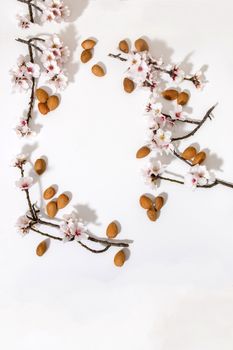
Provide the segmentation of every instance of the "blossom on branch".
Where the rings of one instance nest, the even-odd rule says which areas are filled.
[[[27,190],[32,186],[33,182],[33,178],[31,177],[22,177],[17,181],[16,182],[16,186],[22,190],[23,191]]]
[[[72,212],[71,214],[63,216],[63,220],[61,224],[60,225],[60,229],[62,233],[64,236],[63,241],[66,242],[72,240],[80,241],[87,238],[87,232],[88,232],[86,227],[83,223],[77,216],[76,212]]]
[[[17,221],[16,224],[17,229],[19,233],[23,236],[24,236],[29,233],[30,229],[31,220],[25,215],[21,216],[20,216]]]

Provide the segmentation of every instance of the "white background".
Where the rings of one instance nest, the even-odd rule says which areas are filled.
[[[0,62],[1,136],[0,140],[1,190],[0,300],[0,347],[5,350],[72,349],[91,350],[95,349],[164,350],[233,350],[233,257],[232,190],[219,186],[213,189],[191,192],[182,186],[164,183],[158,191],[168,193],[168,200],[157,223],[150,222],[138,204],[139,196],[148,191],[139,172],[145,161],[135,160],[135,152],[145,141],[146,125],[143,113],[147,95],[140,90],[128,96],[124,93],[121,83],[125,65],[106,56],[110,52],[115,52],[120,39],[129,38],[133,41],[142,35],[150,39],[151,52],[158,57],[162,55],[166,62],[180,62],[188,72],[203,69],[209,82],[202,93],[193,92],[189,107],[194,116],[201,117],[212,104],[219,102],[213,122],[208,121],[196,137],[182,144],[181,148],[195,141],[210,152],[207,163],[222,178],[233,181],[232,137],[233,119],[232,111],[233,31],[232,15],[233,7],[231,0],[157,0],[124,0],[68,1],[72,10],[72,23],[48,25],[43,27],[36,26],[28,32],[21,31],[16,27],[15,13],[24,7],[13,0],[9,0],[1,5],[0,22],[1,57]],[[8,73],[20,53],[26,53],[26,48],[14,41],[15,37],[47,32],[60,33],[72,50],[73,56],[69,68],[71,83],[63,94],[60,108],[46,117],[36,116],[36,124],[42,125],[39,134],[27,144],[26,151],[32,150],[31,160],[45,154],[48,158],[49,168],[42,178],[42,188],[54,183],[59,184],[59,191],[71,191],[74,197],[66,213],[77,207],[95,234],[104,235],[107,224],[116,218],[122,224],[122,231],[118,238],[134,239],[130,258],[121,270],[113,266],[114,250],[100,256],[93,255],[74,244],[61,244],[54,241],[43,258],[36,257],[35,248],[42,238],[32,234],[22,239],[16,232],[14,224],[18,216],[24,213],[26,206],[23,194],[16,190],[14,184],[18,177],[17,170],[9,167],[10,159],[22,150],[25,142],[17,139],[13,129],[27,104],[28,96],[12,93]],[[81,41],[90,36],[98,39],[94,59],[86,65],[80,65]],[[106,77],[99,79],[90,74],[91,64],[102,61],[107,69]],[[183,173],[186,169],[175,160],[173,170]],[[34,185],[33,199],[39,199],[38,185]]]

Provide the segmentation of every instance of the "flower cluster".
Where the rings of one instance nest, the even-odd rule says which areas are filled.
[[[36,9],[37,11],[37,15],[40,19],[41,23],[50,22],[54,21],[59,23],[65,20],[70,16],[70,12],[69,7],[65,5],[63,0],[51,0],[37,1],[35,5],[34,0],[30,1],[28,5],[30,6],[31,10]],[[30,27],[31,21],[29,15],[18,14],[16,17],[18,21],[18,26],[23,29],[27,29]],[[32,15],[33,17],[33,13],[32,11]]]
[[[55,87],[58,92],[66,88],[68,79],[64,71],[64,65],[67,61],[70,55],[70,52],[67,46],[65,46],[61,40],[57,35],[54,35],[43,42],[40,46],[43,52],[41,56],[41,62],[45,71],[45,74],[47,82]]]
[[[21,169],[23,165],[27,162],[27,156],[24,154],[20,154],[18,155],[12,160],[11,164],[13,167],[17,167],[17,168]]]
[[[157,184],[156,183],[157,178],[165,171],[166,167],[166,166],[161,163],[161,161],[157,161],[155,158],[151,158],[148,163],[146,167],[142,170],[142,174],[145,179],[145,184],[149,185],[152,189],[155,189]]]
[[[29,56],[26,56],[20,55],[17,61],[17,65],[12,69],[11,69],[10,73],[12,77],[12,81],[14,88],[19,90],[20,91],[28,90],[28,89],[32,88],[33,78],[38,78],[40,75],[40,69],[39,65],[31,62]]]
[[[33,136],[34,134],[34,133],[28,125],[28,121],[24,118],[21,118],[18,125],[15,127],[15,131],[17,135],[21,138],[22,137],[29,136]]]
[[[72,212],[71,214],[63,216],[63,220],[61,224],[60,225],[60,229],[62,233],[64,236],[63,240],[65,242],[73,240],[80,241],[87,238],[87,232],[88,232],[86,227],[77,216],[76,212]]]

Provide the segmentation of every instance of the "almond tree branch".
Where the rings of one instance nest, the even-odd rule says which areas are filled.
[[[19,2],[27,4],[28,6],[30,18],[30,20],[33,24],[34,22],[33,14],[32,10],[32,6],[33,7],[37,10],[42,13],[43,11],[40,7],[32,2],[32,0],[16,0]]]

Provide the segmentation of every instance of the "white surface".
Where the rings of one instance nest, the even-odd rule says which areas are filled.
[[[107,57],[107,53],[114,50],[119,40],[125,37],[134,40],[143,34],[151,39],[153,52],[164,57],[166,61],[181,62],[185,60],[185,68],[197,70],[204,65],[208,66],[206,73],[209,83],[202,94],[193,93],[191,103],[195,115],[203,115],[212,104],[219,102],[213,121],[207,123],[193,140],[211,151],[212,164],[221,164],[218,176],[226,179],[233,180],[232,139],[232,74],[233,68],[232,19],[233,1],[194,0],[124,1],[115,0],[72,1],[74,23],[63,26],[62,35],[74,51],[71,73],[73,81],[62,95],[62,103],[58,110],[49,117],[37,117],[35,121],[43,126],[39,134],[31,143],[33,150],[32,159],[45,154],[49,160],[49,170],[42,178],[42,187],[58,182],[60,191],[68,190],[73,193],[72,205],[85,205],[91,210],[81,210],[85,218],[92,221],[90,228],[101,235],[110,221],[117,218],[122,226],[121,238],[135,239],[130,259],[122,269],[116,269],[112,263],[114,250],[100,256],[93,255],[73,244],[63,245],[52,241],[49,250],[41,260],[35,254],[35,248],[42,238],[33,234],[23,239],[16,234],[14,226],[15,219],[26,209],[23,195],[13,187],[18,175],[16,170],[8,167],[13,154],[20,152],[24,143],[17,139],[12,130],[27,103],[27,97],[11,93],[8,71],[14,64],[18,55],[27,49],[13,40],[18,36],[25,36],[25,32],[18,32],[13,14],[21,7],[14,0],[8,0],[6,4],[2,4],[0,16],[1,64],[1,125],[2,135],[0,140],[1,190],[0,298],[0,347],[5,350],[57,349],[108,350],[122,349],[137,350],[230,350],[233,346],[233,308],[232,279],[233,275],[232,240],[232,190],[223,187],[191,193],[184,188],[169,184],[163,184],[160,190],[168,193],[168,201],[159,219],[155,224],[148,221],[138,203],[139,195],[148,191],[140,174],[142,162],[135,160],[135,152],[143,144],[145,137],[145,120],[142,115],[146,97],[140,90],[131,95],[124,94],[120,85],[124,68],[122,64]],[[80,42],[89,36],[94,36],[99,40],[93,61],[86,65],[79,65]],[[90,73],[91,64],[103,61],[107,68],[106,78],[98,79]],[[60,25],[49,25],[42,28],[36,27],[28,33],[61,32]],[[39,198],[35,187],[34,198]],[[183,170],[178,162],[176,169]]]

